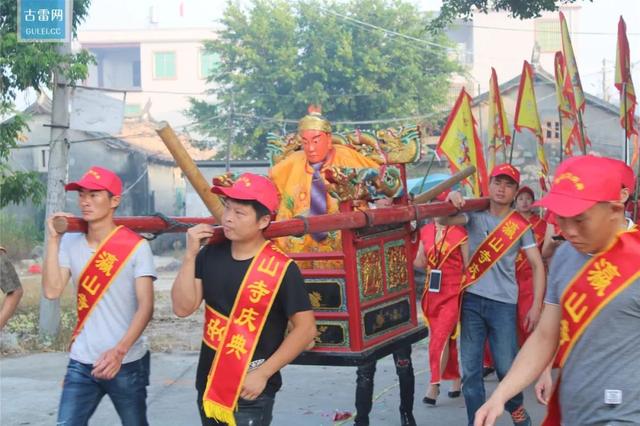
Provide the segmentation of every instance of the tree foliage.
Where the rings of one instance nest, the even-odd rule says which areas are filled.
[[[3,0],[0,3],[0,121],[0,194],[0,208],[12,203],[20,203],[30,200],[37,204],[43,200],[46,190],[37,173],[14,170],[9,163],[10,150],[16,147],[28,127],[28,117],[15,110],[15,97],[21,92],[31,88],[39,91],[51,85],[53,73],[63,69],[68,81],[76,81],[85,77],[88,70],[87,66],[93,59],[87,51],[66,55],[59,54],[56,43],[23,43],[17,41],[17,1]],[[73,0],[73,31],[85,17],[88,11],[90,0]]]
[[[411,2],[400,0],[354,0],[347,2],[320,2],[312,0],[252,0],[248,7],[243,8],[232,2],[228,3],[221,21],[222,27],[216,40],[206,43],[206,50],[220,57],[219,65],[208,78],[215,101],[209,102],[192,100],[191,115],[196,121],[198,130],[219,141],[218,148],[228,140],[230,115],[234,136],[233,155],[263,158],[266,150],[265,133],[276,129],[291,131],[297,127],[294,120],[304,115],[309,104],[322,105],[323,114],[333,121],[359,121],[388,119],[430,114],[444,103],[448,91],[450,74],[458,69],[458,64],[451,59],[453,51],[444,35],[430,35],[426,29],[430,17],[421,13]],[[378,127],[400,123],[380,123]]]
[[[560,5],[573,3],[577,0],[443,0],[439,16],[433,20],[429,27],[433,30],[440,30],[457,18],[461,18],[467,20],[471,18],[474,12],[486,13],[489,11],[508,11],[513,18],[523,19],[527,19],[541,16],[541,13],[547,11],[557,11]]]

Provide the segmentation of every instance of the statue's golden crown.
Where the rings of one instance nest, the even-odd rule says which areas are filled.
[[[320,106],[310,105],[308,109],[308,114],[299,120],[298,127],[298,132],[301,132],[305,130],[316,130],[324,132],[331,133],[332,131],[331,124],[326,118],[321,115],[321,111]]]

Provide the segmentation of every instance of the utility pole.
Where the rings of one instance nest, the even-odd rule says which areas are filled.
[[[68,176],[68,160],[69,146],[67,134],[70,120],[69,107],[70,90],[63,69],[54,72],[54,81],[50,133],[49,164],[48,168],[46,210],[45,219],[57,212],[64,210],[65,204],[65,195],[64,186]],[[40,300],[39,337],[45,343],[51,343],[59,333],[60,319],[60,304],[59,299],[49,300],[42,295]],[[63,42],[58,48],[59,55],[71,55],[71,42]],[[48,241],[47,227],[45,222],[45,248]]]

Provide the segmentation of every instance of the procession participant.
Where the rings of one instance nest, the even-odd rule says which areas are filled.
[[[206,304],[203,337],[196,377],[197,403],[203,425],[227,424],[231,426],[265,426],[270,425],[275,395],[283,383],[279,370],[296,358],[316,336],[315,320],[301,274],[297,266],[269,240],[263,235],[278,207],[278,194],[275,186],[267,178],[245,172],[230,187],[214,186],[211,191],[224,197],[224,210],[221,223],[227,241],[217,245],[211,244],[201,247],[201,243],[213,235],[213,227],[205,224],[196,225],[187,232],[187,245],[182,266],[173,284],[171,294],[174,313],[180,317],[186,317],[196,311],[204,300]],[[288,320],[292,327],[285,338]]]
[[[533,324],[528,322],[527,315],[533,304],[533,273],[530,265],[522,249],[516,258],[516,278],[518,285],[518,338],[519,346],[522,345],[533,329]],[[533,212],[532,206],[535,199],[535,195],[532,189],[527,186],[521,186],[516,195],[515,204],[516,210],[526,219],[531,223],[531,229],[539,249],[541,250],[546,232],[547,224],[540,216]]]
[[[416,422],[413,414],[413,409],[415,385],[415,379],[413,366],[411,356],[412,349],[410,344],[396,349],[392,354],[399,383],[400,397],[400,408],[401,426],[416,426]],[[369,415],[371,411],[373,402],[374,378],[376,370],[376,360],[357,366],[356,379],[356,393],[355,397],[356,415],[354,421],[354,426],[369,426]],[[392,199],[386,198],[382,198],[370,204],[370,208],[377,208],[390,207],[392,204]]]
[[[427,277],[422,298],[422,308],[429,331],[429,351],[430,385],[422,402],[434,406],[440,390],[440,380],[453,380],[452,389],[447,393],[450,398],[460,397],[460,372],[458,362],[458,352],[455,334],[459,316],[458,298],[464,274],[465,266],[468,261],[468,240],[466,230],[460,226],[444,226],[437,223],[429,223],[420,230],[420,243],[413,266],[420,268],[425,268]],[[447,193],[442,193],[436,199],[443,202]]]
[[[447,225],[464,225],[468,233],[470,250],[473,254],[467,266],[467,274],[463,289],[461,308],[461,354],[463,377],[462,389],[466,405],[469,425],[473,424],[475,412],[485,401],[485,390],[482,378],[483,350],[487,338],[497,373],[500,380],[505,376],[518,351],[516,326],[518,289],[515,276],[515,259],[519,250],[523,249],[533,271],[534,291],[534,303],[527,316],[529,322],[535,326],[539,318],[545,286],[545,272],[541,257],[530,229],[531,225],[525,218],[511,208],[519,184],[520,174],[516,168],[508,164],[500,164],[492,170],[489,185],[489,209],[484,211],[467,213],[439,219],[440,223]],[[523,405],[522,392],[508,400],[503,408],[510,412],[514,425],[531,425],[531,420]],[[457,209],[464,205],[464,199],[460,193],[453,191],[446,197]]]
[[[630,196],[631,188],[635,188],[635,178],[633,170],[622,161],[615,159],[603,157],[603,160],[609,162],[607,169],[611,171],[618,171],[622,184],[620,194],[620,200],[627,205],[631,197]],[[535,387],[537,399],[543,404],[547,405],[552,389],[552,374],[551,376],[552,365],[550,364],[539,377]],[[625,210],[619,213],[627,223],[629,230],[633,225],[633,221],[625,215]],[[560,240],[554,240],[554,247],[562,243],[564,239]],[[549,211],[549,215],[555,224],[555,215]],[[555,232],[556,235],[561,234],[559,227]],[[558,227],[557,223],[553,226]]]
[[[87,233],[58,234],[53,227],[53,219],[58,216],[68,216],[68,213],[56,213],[47,220],[48,237],[43,268],[42,282],[45,298],[58,300],[71,276],[77,291],[77,307],[78,319],[71,338],[70,359],[64,381],[58,416],[58,424],[71,425],[86,425],[104,395],[108,395],[124,425],[147,425],[146,400],[150,369],[150,355],[142,335],[153,314],[153,281],[157,278],[149,243],[130,229],[114,224],[114,214],[121,201],[122,183],[119,177],[110,170],[94,166],[89,169],[80,180],[66,184],[65,191],[78,191],[78,203],[82,217],[88,224]]]
[[[23,293],[23,289],[14,267],[9,259],[5,248],[0,245],[0,288],[5,295],[5,297],[0,308],[0,332],[15,312]]]
[[[621,181],[621,198],[625,204],[626,208],[626,214],[629,215],[629,209],[633,210],[632,199],[632,195],[634,191],[636,182],[634,171],[621,160],[606,157],[602,157],[603,161],[607,163],[607,170],[618,173]],[[557,248],[564,240],[555,219],[555,215],[549,211],[547,213],[547,221],[554,226],[548,226],[542,251],[543,258],[547,259],[551,257]],[[573,161],[574,157],[565,161],[568,162]]]
[[[494,425],[504,401],[534,381],[555,355],[555,362],[561,369],[557,384],[550,401],[544,426],[561,425],[640,424],[640,358],[636,356],[640,348],[640,341],[637,337],[640,293],[640,232],[626,221],[623,214],[622,180],[619,174],[612,171],[607,159],[586,155],[558,166],[550,193],[538,202],[557,215],[558,224],[568,242],[561,245],[551,262],[545,306],[540,322],[521,350],[511,370],[476,416],[476,425]]]
[[[355,150],[348,147],[332,143],[332,130],[330,122],[320,114],[319,108],[311,106],[308,114],[299,120],[297,137],[301,140],[303,150],[294,152],[271,168],[270,176],[281,195],[281,199],[276,220],[287,220],[299,216],[309,216],[335,213],[339,211],[338,201],[327,193],[323,171],[332,166],[359,168],[379,168],[379,164],[367,158]],[[286,253],[313,252],[333,252],[341,249],[340,231],[330,231],[299,236],[290,236],[278,239],[278,244]],[[325,267],[337,263],[322,261],[313,263],[313,267]]]

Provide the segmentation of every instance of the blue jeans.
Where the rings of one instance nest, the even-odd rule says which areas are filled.
[[[91,375],[92,365],[70,360],[65,377],[58,415],[57,426],[82,426],[87,425],[90,418],[105,394],[109,396],[119,416],[123,426],[147,426],[146,409],[146,388],[149,384],[150,364],[150,356],[148,351],[144,357],[139,360],[122,365],[120,370],[114,378],[110,380],[97,379]]]
[[[272,420],[272,415],[275,398],[262,392],[255,400],[246,400],[242,398],[238,398],[237,410],[234,414],[235,421],[237,426],[269,426]],[[204,412],[202,401],[204,393],[198,392],[198,396],[197,403],[201,419],[202,426],[226,425],[228,423],[223,423],[207,417]]]
[[[470,293],[464,293],[461,311],[461,358],[463,374],[462,383],[462,390],[465,400],[469,425],[473,425],[475,413],[485,401],[485,391],[483,379],[483,353],[487,338],[499,381],[507,374],[518,351],[516,326],[517,322],[517,305],[499,302]],[[511,413],[523,404],[523,396],[520,392],[505,404],[505,409]]]

